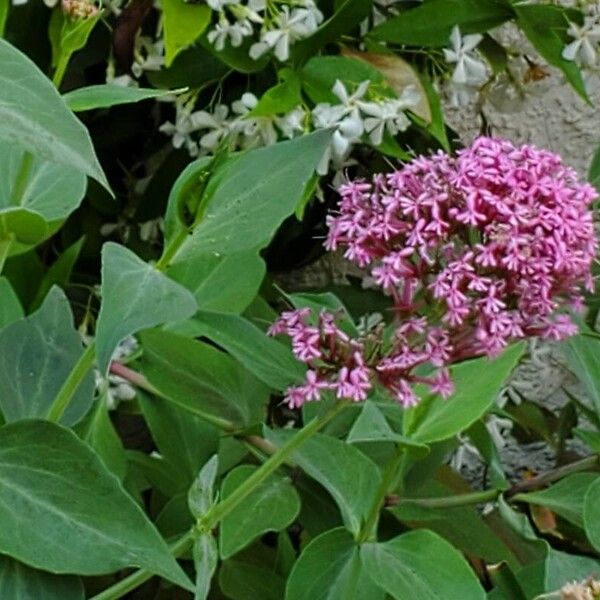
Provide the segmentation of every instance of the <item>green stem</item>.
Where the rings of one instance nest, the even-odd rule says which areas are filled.
[[[154,574],[144,570],[138,570],[117,583],[91,598],[90,600],[116,600],[123,597],[126,594],[134,590],[152,577]],[[191,530],[170,546],[171,554],[176,558],[182,556],[193,544],[195,531]]]
[[[156,264],[155,266],[158,270],[163,271],[168,267],[171,261],[177,253],[189,235],[189,233],[185,228],[176,236],[166,248],[163,254]]]
[[[141,374],[116,361],[112,361],[109,368],[110,372],[126,380],[139,388],[167,401],[172,402],[172,399],[168,397],[155,387]],[[207,422],[228,433],[234,433],[240,429],[231,421],[205,412],[187,405],[174,402],[177,406],[186,411],[198,416]]]
[[[222,518],[228,514],[271,475],[282,464],[291,457],[294,451],[344,409],[349,404],[341,401],[330,411],[324,415],[314,419],[303,428],[264,463],[229,496],[212,507],[198,522],[195,528],[180,539],[171,549],[175,557],[181,556],[192,545],[198,530],[205,531],[214,528]],[[141,585],[154,575],[144,570],[138,570],[119,582],[89,600],[116,600]]]
[[[357,537],[358,543],[363,543],[371,540],[375,538],[379,516],[380,512],[384,505],[386,496],[393,487],[398,470],[402,462],[405,453],[403,447],[397,446],[395,455],[393,459],[387,466],[384,472],[372,506],[362,527]]]
[[[47,419],[55,422],[59,422],[78,388],[86,376],[93,364],[95,359],[95,343],[91,342],[88,346],[75,365],[55,398],[48,412]]]
[[[201,531],[210,530],[216,526],[222,518],[228,514],[271,475],[278,468],[291,457],[295,450],[316,433],[345,408],[348,404],[340,401],[331,410],[321,417],[316,417],[303,428],[264,463],[230,495],[215,505],[198,521],[197,528]]]
[[[71,54],[66,52],[66,57],[62,54],[53,76],[52,81],[56,89],[59,89],[65,74]]]
[[[447,497],[404,499],[399,501],[398,506],[405,505],[414,505],[425,508],[439,509],[457,507],[477,504],[489,502],[495,500],[503,492],[500,490],[493,489],[476,492],[456,495]]]
[[[28,151],[25,151],[22,157],[18,172],[14,184],[11,195],[11,204],[15,206],[20,206],[24,194],[29,180],[33,163],[34,157],[32,153]]]

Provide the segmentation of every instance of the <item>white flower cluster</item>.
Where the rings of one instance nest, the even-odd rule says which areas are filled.
[[[475,49],[484,37],[480,34],[473,34],[462,37],[459,27],[455,26],[452,31],[450,38],[450,48],[443,49],[446,62],[455,66],[449,83],[450,101],[455,106],[466,106],[478,92],[480,87],[484,84],[488,77],[489,71],[487,64]]]
[[[314,0],[292,0],[276,2],[269,0],[207,0],[208,6],[218,13],[218,19],[213,29],[208,33],[208,39],[214,46],[217,51],[222,51],[228,41],[233,47],[240,47],[245,39],[258,35],[259,40],[250,46],[249,55],[255,60],[272,51],[278,60],[285,61],[289,58],[291,46],[297,41],[308,37],[314,33],[323,19],[323,14],[316,6]]]
[[[592,68],[596,66],[598,62],[598,55],[600,48],[600,2],[596,2],[584,7],[584,21],[582,25],[572,22],[569,23],[567,33],[573,41],[566,45],[563,51],[562,56],[565,60],[574,61],[580,66],[584,68]]]
[[[212,154],[224,138],[228,138],[232,147],[242,149],[273,144],[280,138],[292,138],[299,134],[313,130],[328,129],[333,132],[331,143],[318,167],[317,172],[322,175],[328,172],[331,163],[337,171],[345,165],[354,144],[359,143],[365,133],[373,145],[381,144],[386,131],[393,136],[406,129],[411,124],[404,111],[418,104],[420,98],[414,87],[407,87],[399,98],[387,97],[371,101],[365,98],[370,86],[370,81],[362,81],[351,94],[339,79],[331,89],[339,103],[320,103],[310,111],[299,105],[284,116],[254,116],[252,111],[259,101],[253,93],[246,93],[229,107],[223,104],[216,105],[211,112],[193,110],[194,99],[176,99],[176,122],[165,122],[159,130],[172,137],[173,146],[177,148],[185,147],[192,156]]]

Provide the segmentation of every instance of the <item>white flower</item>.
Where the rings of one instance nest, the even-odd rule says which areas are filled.
[[[172,136],[172,146],[177,149],[185,146],[190,155],[194,157],[198,155],[198,145],[190,135],[198,129],[194,119],[196,113],[192,113],[188,107],[177,103],[176,108],[176,118],[175,123],[168,121],[160,126],[159,130],[167,135]]]
[[[255,60],[259,58],[271,49],[273,49],[276,58],[282,62],[288,59],[290,46],[298,39],[305,37],[311,33],[307,24],[307,20],[309,16],[307,9],[293,9],[291,13],[289,7],[284,5],[274,21],[275,28],[264,31],[261,35],[261,41],[252,45],[249,52],[250,57]]]
[[[228,39],[233,47],[238,47],[242,44],[244,37],[250,36],[253,32],[252,25],[246,20],[238,21],[232,24],[225,18],[221,18],[213,30],[210,31],[207,36],[209,42],[214,44],[216,51],[222,51]]]
[[[238,100],[232,103],[232,111],[239,115],[238,119],[232,123],[232,132],[243,135],[242,144],[243,148],[251,148],[260,145],[271,145],[277,142],[277,136],[272,117],[253,117],[248,115],[258,103],[258,100],[254,94],[247,92]]]
[[[562,57],[566,60],[573,61],[578,60],[582,66],[594,66],[597,61],[598,43],[600,40],[600,24],[597,18],[593,17],[585,17],[584,23],[581,27],[570,21],[567,34],[575,40],[563,48]]]
[[[416,106],[420,100],[420,96],[417,92],[414,86],[410,86],[403,91],[400,98],[390,99],[384,102],[363,102],[359,101],[359,106],[362,112],[368,115],[364,120],[364,127],[366,132],[369,136],[372,143],[377,146],[381,144],[383,140],[383,136],[386,129],[393,136],[397,135],[400,131],[406,130],[410,125],[410,121],[404,111],[408,108]]]
[[[452,77],[452,81],[457,84],[480,85],[484,82],[487,77],[487,65],[475,54],[474,50],[484,36],[477,34],[469,35],[461,37],[459,26],[455,26],[452,31],[450,39],[451,45],[451,49],[444,49],[445,58],[448,63],[452,64],[456,64]]]
[[[136,40],[134,55],[134,62],[131,68],[133,75],[138,78],[146,71],[159,71],[164,65],[164,43],[161,39],[155,42],[150,38],[143,36],[139,36]]]
[[[281,117],[275,117],[274,119],[277,126],[280,130],[284,137],[290,139],[294,138],[297,133],[302,133],[304,130],[304,123],[306,116],[305,110],[301,107],[297,107]]]
[[[196,129],[209,129],[210,131],[204,134],[200,139],[200,147],[210,152],[214,152],[217,148],[219,144],[230,132],[230,124],[227,119],[229,114],[229,109],[226,105],[218,104],[211,113],[204,111],[199,111],[192,114],[192,120]]]

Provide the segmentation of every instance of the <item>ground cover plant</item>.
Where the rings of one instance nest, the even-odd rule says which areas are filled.
[[[597,2],[522,2],[507,0],[161,0],[0,1],[0,598],[81,600],[85,598],[359,600],[430,598],[465,600],[591,599],[600,597],[600,347],[597,320],[595,215],[600,177],[600,158],[589,148],[590,172],[579,175],[556,153],[482,132],[472,143],[462,143],[444,120],[444,106],[482,105],[499,86],[530,95],[551,68],[587,103],[586,81],[596,68],[600,38],[600,8]],[[526,400],[511,382],[515,369],[533,363],[540,343],[559,351],[581,384],[559,408]],[[554,467],[542,472],[509,472],[502,460],[500,428],[508,424],[520,442],[543,441],[552,453]],[[297,287],[289,274],[331,255],[353,268],[343,284]],[[485,465],[481,479],[467,478],[457,459],[468,449]],[[505,43],[504,30],[517,30],[531,45],[526,53]]]

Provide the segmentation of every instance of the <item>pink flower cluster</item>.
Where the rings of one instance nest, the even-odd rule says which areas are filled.
[[[577,328],[560,308],[582,308],[582,288],[592,289],[591,266],[597,249],[590,205],[598,196],[592,185],[579,182],[575,171],[565,166],[556,154],[527,145],[516,147],[506,140],[482,137],[453,157],[443,153],[419,158],[393,173],[375,175],[371,181],[357,180],[341,186],[339,213],[328,218],[329,233],[325,246],[330,250],[344,248],[346,258],[369,270],[376,284],[393,298],[395,333],[391,342],[379,345],[379,351],[365,360],[361,341],[340,339],[339,333],[325,334],[323,325],[309,327],[306,313],[288,313],[275,326],[273,332],[291,335],[297,357],[310,365],[308,387],[292,389],[287,399],[294,407],[318,397],[317,391],[329,387],[339,396],[360,400],[375,381],[387,388],[405,407],[418,402],[411,386],[418,382],[428,384],[432,391],[448,397],[453,390],[446,366],[465,358],[483,355],[496,356],[511,342],[534,335],[559,340],[576,333]],[[315,365],[324,359],[335,359],[339,376],[348,377],[351,372],[363,391],[347,387]],[[324,356],[323,348],[332,338],[349,349],[342,354]],[[426,363],[439,370],[428,378],[414,376],[415,368]],[[333,321],[330,315],[325,318],[331,329]],[[311,350],[304,348],[310,337]]]

